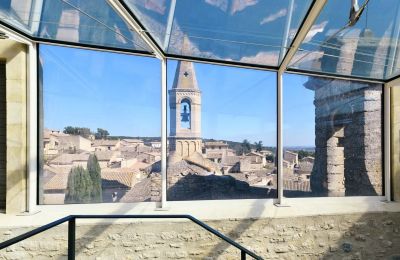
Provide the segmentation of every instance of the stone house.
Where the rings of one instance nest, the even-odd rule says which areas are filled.
[[[121,149],[122,147],[132,149],[135,151],[138,151],[138,147],[144,146],[144,141],[139,139],[132,139],[128,138],[130,139],[122,139],[121,142]]]
[[[298,153],[286,150],[283,155],[283,159],[290,163],[294,166],[298,164]]]
[[[78,166],[85,168],[87,167],[87,162],[90,154],[87,152],[82,152],[84,153],[76,154],[71,154],[65,153],[60,155],[56,157],[47,164],[52,167],[70,167],[70,168]]]
[[[67,186],[68,177],[71,167],[52,167],[45,164],[43,170],[43,175],[45,178],[43,182],[43,195],[44,203],[49,204],[64,204],[65,194]]]
[[[157,161],[161,160],[161,154],[157,152],[145,152],[141,154],[143,159],[143,163],[144,162],[151,164]]]
[[[59,142],[59,148],[60,152],[70,152],[72,153],[85,151],[88,152],[92,150],[91,145],[91,140],[90,140],[78,135],[58,135],[57,138]]]
[[[102,196],[103,202],[107,203],[112,202],[119,202],[122,197],[135,185],[135,183],[139,182],[141,177],[141,173],[135,169],[128,168],[124,168],[114,169],[106,168],[108,169],[102,169],[101,175],[102,181]]]
[[[266,158],[263,154],[256,152],[252,151],[252,152],[246,154],[245,156],[248,158],[250,158],[250,162],[253,164],[262,164],[263,167],[266,166]]]
[[[121,145],[121,141],[119,140],[93,140],[92,143],[92,150],[95,151],[110,151],[117,150]]]
[[[52,158],[53,158],[58,154],[59,150],[59,141],[57,137],[59,133],[59,131],[55,131],[47,129],[45,129],[43,135],[43,152],[45,159]]]

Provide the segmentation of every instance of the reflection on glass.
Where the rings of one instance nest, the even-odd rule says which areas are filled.
[[[15,26],[21,30],[28,33],[32,30],[29,30],[39,24],[31,18],[31,13],[33,16],[33,10],[35,9],[34,2],[36,1],[28,0],[23,1],[17,0],[2,0],[0,3],[0,20],[1,20],[11,25]]]
[[[175,80],[169,82],[169,126],[167,176],[167,200],[176,200],[245,199],[250,198],[276,198],[276,170],[274,161],[275,155],[276,131],[276,96],[275,73],[199,64],[183,61],[170,61],[168,65],[170,78]]]
[[[383,180],[382,175],[382,85],[340,80],[326,79],[294,75],[285,75],[284,94],[284,170],[284,196],[291,197],[314,196],[371,196],[382,195]]]
[[[161,188],[158,184],[160,179],[159,165],[161,144],[160,137],[160,95],[159,86],[160,78],[159,63],[156,59],[109,53],[42,45],[40,50],[42,93],[42,150],[40,184],[41,204],[118,202],[158,201]]]
[[[285,53],[300,25],[312,1],[306,0],[256,1],[228,0],[200,0],[196,1],[186,0],[155,1],[131,0],[124,0],[127,4],[167,53],[208,58],[276,66],[278,61]]]
[[[54,0],[32,1],[10,0],[3,0],[0,4],[0,19],[5,22],[18,28],[33,36],[40,38],[79,43],[145,51],[150,49],[134,31],[129,29],[125,22],[121,19],[110,5],[106,1],[92,0],[81,1],[77,0]]]
[[[400,2],[396,0],[378,1],[371,1],[364,0],[360,1],[328,1],[318,18],[301,45],[299,50],[292,61],[289,67],[316,71],[320,71],[344,75],[351,75],[378,79],[389,78],[400,72],[398,41],[400,33]],[[355,16],[355,10],[361,11],[361,16]],[[358,7],[353,7],[352,3],[358,3]]]

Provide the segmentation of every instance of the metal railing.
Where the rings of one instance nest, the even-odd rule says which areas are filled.
[[[40,227],[33,230],[20,235],[8,240],[0,243],[0,250],[4,249],[8,247],[31,237],[38,234],[50,229],[63,223],[68,222],[68,259],[71,260],[75,259],[75,252],[76,230],[76,219],[188,219],[195,223],[216,236],[233,246],[240,250],[240,259],[245,260],[247,255],[252,257],[255,259],[260,260],[264,258],[262,258],[226,236],[201,221],[190,215],[70,215]]]

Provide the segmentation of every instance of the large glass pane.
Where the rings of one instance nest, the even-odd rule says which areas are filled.
[[[160,62],[155,59],[119,54],[53,46],[40,45],[41,78],[41,141],[40,197],[41,203],[49,204],[107,202],[159,201],[159,184],[160,174],[155,165],[159,165],[160,155]]]
[[[242,69],[181,61],[168,61],[168,83],[169,103],[168,107],[169,149],[167,165],[167,200],[174,200],[246,199],[250,198],[276,198],[276,173],[274,160],[276,143],[276,73],[270,72]]]
[[[30,28],[37,27],[39,23],[36,19],[39,17],[40,19],[40,11],[34,10],[38,8],[36,8],[35,3],[37,1],[31,0],[27,0],[23,1],[17,0],[2,0],[0,3],[0,20],[18,28],[26,33],[31,34]]]
[[[400,2],[396,0],[389,0],[383,1],[369,0],[352,1],[327,1],[326,5],[300,47],[300,48],[289,67],[294,68],[344,75],[349,75],[379,79],[388,78],[395,74],[400,72],[399,48],[400,18]]]
[[[125,0],[126,3],[163,48],[167,52],[171,54],[183,55],[214,59],[266,65],[277,66],[279,60],[285,53],[300,25],[312,1],[306,0],[256,1],[226,0],[219,1],[211,0],[200,0],[196,1],[186,0],[153,1],[133,0]]]
[[[106,1],[92,0],[54,0],[32,1],[8,0],[3,0],[0,4],[0,19],[5,22],[33,36],[46,39],[110,47],[144,51],[150,50],[140,37],[132,30],[130,30],[126,23],[120,18],[111,6]]]
[[[382,159],[382,85],[295,75],[284,74],[284,98],[283,102],[284,116],[284,196],[289,197],[320,196],[374,196],[383,194]]]

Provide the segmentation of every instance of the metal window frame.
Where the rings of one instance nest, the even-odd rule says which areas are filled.
[[[283,115],[283,75],[287,69],[289,64],[293,58],[301,44],[307,35],[315,21],[326,4],[327,0],[315,0],[310,7],[295,36],[290,46],[282,60],[279,66],[277,74],[277,113],[278,117],[277,124],[277,168],[278,190],[278,199],[277,206],[284,206],[283,183]]]
[[[152,52],[78,43],[41,38],[32,36],[0,20],[0,30],[4,31],[9,35],[13,35],[17,40],[28,44],[30,52],[37,53],[36,46],[40,43],[63,46],[120,53],[158,58],[161,62],[161,96],[162,114],[161,118],[162,166],[162,191],[161,208],[166,208],[167,203],[166,196],[166,184],[167,132],[167,60],[185,60],[194,62],[276,72],[277,74],[277,125],[278,187],[278,201],[277,205],[282,205],[284,200],[283,193],[282,163],[283,157],[282,129],[283,119],[283,95],[282,91],[283,85],[283,78],[284,73],[296,74],[327,78],[338,79],[361,82],[377,83],[384,84],[384,166],[385,186],[390,189],[390,101],[390,88],[396,85],[400,86],[400,75],[387,79],[374,79],[348,75],[338,75],[331,73],[288,68],[290,62],[325,5],[328,0],[314,0],[303,20],[287,52],[278,66],[271,66],[265,65],[244,63],[235,61],[227,61],[205,58],[171,54],[167,54],[159,45],[145,27],[126,5],[122,0],[107,0],[109,4],[113,7],[125,22],[135,30],[138,34],[146,43],[151,48]],[[37,93],[32,93],[33,90],[37,90],[37,67],[30,65],[29,73],[30,81],[36,82],[29,87],[29,100],[32,96],[36,97],[35,101],[29,101],[29,119],[37,118]],[[35,182],[36,182],[37,162],[33,164],[31,159],[38,155],[36,149],[33,153],[30,147],[29,152],[29,177],[35,170]],[[36,192],[32,200],[32,187],[38,183],[32,183],[28,186],[29,194],[29,206],[26,207],[30,212],[35,208],[37,196]],[[31,145],[38,143],[38,131],[29,127],[29,141]],[[37,59],[36,55],[29,55],[29,64],[36,64]],[[390,201],[390,190],[385,193],[386,200]],[[36,132],[36,138],[33,137]]]
[[[393,199],[391,165],[391,106],[391,89],[396,87],[400,87],[400,75],[396,77],[384,84],[384,100],[383,104],[384,114],[384,173],[385,181],[385,197],[386,201],[392,201]]]

